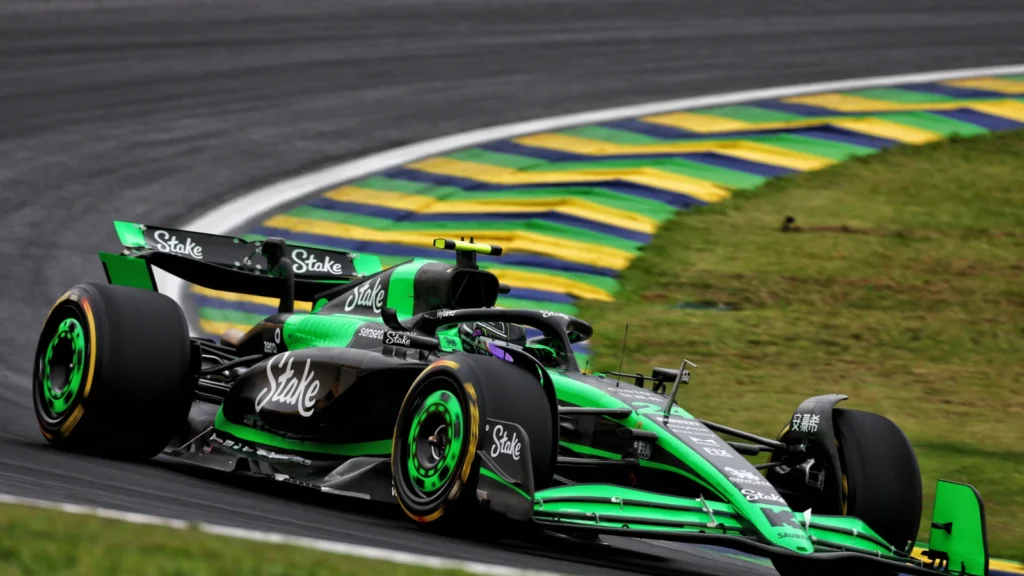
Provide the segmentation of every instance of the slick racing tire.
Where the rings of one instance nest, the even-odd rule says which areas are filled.
[[[477,459],[477,450],[485,442],[486,420],[489,416],[520,424],[528,439],[535,486],[539,488],[549,486],[554,470],[556,432],[547,396],[537,380],[521,368],[493,357],[460,355],[445,357],[426,368],[411,386],[399,411],[393,441],[391,464],[395,495],[406,514],[420,524],[447,529],[471,529],[482,511],[477,500],[476,487],[480,463]]]
[[[889,419],[881,415],[858,410],[836,408],[833,412],[833,423],[842,473],[843,507],[840,512],[844,515],[859,518],[887,542],[899,550],[916,539],[921,518],[922,504],[921,478],[916,455],[905,434]],[[782,576],[813,576],[824,572],[820,565],[787,557],[773,559],[773,565]],[[852,576],[869,573],[880,576],[895,576],[896,572],[889,571],[868,565],[863,566],[855,562],[852,566],[837,567],[829,566],[826,572],[832,576]]]
[[[843,475],[845,514],[862,520],[887,542],[899,549],[916,540],[922,513],[922,493],[921,478],[917,458],[908,439],[895,423],[882,415],[851,409],[836,409],[833,414],[834,425]]]
[[[184,316],[176,303],[165,295],[132,288],[101,284],[79,284],[67,291],[52,308],[44,323],[36,350],[33,379],[33,397],[36,416],[43,435],[51,444],[66,449],[132,460],[152,458],[167,445],[176,426],[186,419],[191,399],[189,332]]]

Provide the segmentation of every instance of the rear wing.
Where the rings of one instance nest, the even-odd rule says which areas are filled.
[[[245,239],[121,221],[114,221],[115,230],[123,246],[121,254],[99,253],[109,283],[158,291],[151,267],[155,267],[183,280],[209,289],[268,297],[281,298],[281,308],[290,308],[284,300],[314,301],[317,295],[338,284],[342,284],[381,271],[380,260],[376,257],[303,245],[292,245],[279,238],[249,241]]]

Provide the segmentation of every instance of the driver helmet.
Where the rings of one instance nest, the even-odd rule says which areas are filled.
[[[486,355],[496,355],[490,344],[504,345],[509,344],[520,348],[526,345],[526,329],[521,325],[503,322],[465,322],[459,326],[459,334],[465,351]]]

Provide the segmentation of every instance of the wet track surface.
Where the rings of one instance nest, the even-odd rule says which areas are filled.
[[[711,574],[772,573],[767,569],[700,548],[616,540],[599,548],[552,543],[497,545],[422,534],[391,511],[334,504],[292,493],[280,494],[161,464],[128,464],[59,453],[45,445],[34,423],[29,393],[31,358],[38,329],[52,301],[75,281],[104,279],[95,251],[117,248],[110,221],[114,218],[175,225],[249,188],[336,160],[447,133],[533,117],[675,97],[811,81],[1024,61],[1024,5],[1018,0],[855,1],[768,3],[757,1],[530,0],[512,3],[459,0],[389,0],[321,2],[119,0],[96,7],[80,1],[9,1],[0,4],[0,252],[5,261],[0,282],[0,492],[111,507],[494,563],[570,572],[636,571]]]

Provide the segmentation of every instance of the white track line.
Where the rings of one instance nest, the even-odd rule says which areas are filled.
[[[982,67],[801,84],[660,101],[550,117],[478,129],[414,143],[331,166],[309,173],[277,182],[231,200],[184,224],[181,228],[216,234],[230,234],[261,215],[283,205],[335,185],[361,178],[424,158],[493,141],[576,126],[681,110],[743,103],[759,100],[783,98],[812,93],[852,90],[906,84],[936,82],[969,77],[1024,74],[1024,64]],[[184,300],[185,283],[159,270],[154,270],[161,290],[182,304]]]
[[[201,522],[188,522],[183,520],[95,507],[20,497],[0,493],[0,503],[53,510],[66,513],[93,516],[136,524],[160,526],[178,530],[192,529],[207,534],[259,542],[294,546],[337,554],[406,565],[431,568],[441,570],[458,570],[473,574],[504,576],[557,576],[558,573],[520,569],[499,565],[468,561],[462,561],[373,547],[231,527]]]

